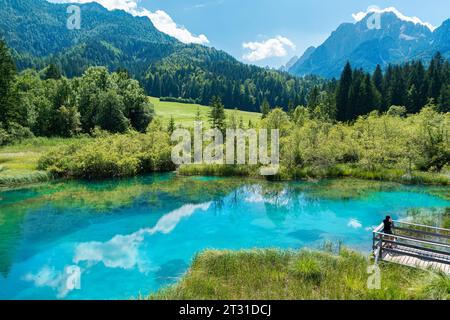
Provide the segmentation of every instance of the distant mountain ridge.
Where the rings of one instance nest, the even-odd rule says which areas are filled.
[[[373,71],[378,64],[385,68],[388,64],[397,64],[416,59],[429,60],[439,50],[445,58],[450,58],[450,19],[446,20],[440,27],[432,31],[426,25],[403,20],[392,12],[385,12],[381,14],[380,28],[368,28],[368,20],[370,15],[366,15],[362,20],[356,23],[343,23],[333,32],[324,43],[316,48],[309,48],[288,71],[293,74],[300,76],[311,74],[319,75],[327,78],[338,77],[347,61],[351,63],[353,67],[362,68],[367,71]]]

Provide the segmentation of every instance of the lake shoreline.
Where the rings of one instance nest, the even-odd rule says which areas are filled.
[[[371,181],[388,182],[393,182],[405,185],[426,186],[446,186],[450,185],[450,179],[441,174],[434,177],[431,173],[414,172],[412,176],[385,175],[381,172],[371,172],[363,171],[357,174],[346,173],[342,171],[338,171],[339,173],[319,177],[313,174],[309,177],[306,173],[302,173],[303,177],[287,178],[283,179],[278,176],[269,177],[261,176],[257,174],[245,174],[241,170],[237,169],[235,174],[228,174],[234,170],[228,169],[226,174],[220,173],[215,173],[217,166],[213,165],[214,169],[210,166],[203,169],[194,169],[194,173],[189,172],[185,169],[170,171],[164,171],[159,173],[172,173],[188,177],[199,177],[206,176],[223,178],[228,177],[243,178],[263,180],[271,182],[312,182],[331,179],[347,179],[351,178]],[[38,184],[50,182],[60,182],[77,180],[84,181],[91,181],[91,179],[81,178],[57,177],[46,171],[36,170],[27,174],[13,175],[5,177],[0,176],[0,191],[18,189],[30,187]],[[149,172],[127,177],[116,177],[102,178],[98,180],[123,179],[149,175],[158,172]],[[423,175],[428,173],[428,176]]]

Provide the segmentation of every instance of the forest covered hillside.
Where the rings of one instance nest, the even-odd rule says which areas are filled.
[[[197,103],[208,104],[213,96],[220,96],[227,108],[237,108],[249,111],[259,111],[259,107],[263,100],[267,99],[271,105],[286,107],[290,104],[296,105],[304,103],[308,89],[320,82],[316,77],[300,78],[281,72],[244,64],[225,52],[213,48],[195,44],[185,44],[157,30],[147,17],[135,17],[123,11],[118,10],[110,11],[95,3],[80,4],[82,21],[79,29],[70,30],[66,27],[68,15],[67,10],[68,4],[56,4],[41,0],[0,0],[0,35],[12,50],[18,69],[33,68],[41,69],[51,63],[59,67],[64,75],[68,77],[79,76],[91,66],[106,66],[111,72],[124,67],[144,86],[147,94],[158,97],[167,96],[194,99]]]

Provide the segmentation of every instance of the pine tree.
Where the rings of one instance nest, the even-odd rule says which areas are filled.
[[[450,112],[450,84],[446,84],[448,85],[442,86],[442,87],[440,95],[438,101],[438,110],[441,112],[445,113]]]
[[[406,100],[407,94],[405,80],[402,70],[400,66],[394,66],[392,73],[392,77],[387,91],[388,101],[388,107],[393,105],[402,106],[406,105]]]
[[[372,80],[375,87],[378,91],[381,95],[382,94],[383,88],[383,74],[380,65],[377,65],[377,66],[373,74]]]
[[[423,105],[421,105],[421,98],[419,93],[415,85],[413,83],[407,93],[407,109],[408,113],[415,113],[420,111],[420,110]]]
[[[317,106],[319,105],[320,101],[320,92],[318,86],[314,86],[312,90],[310,92],[308,98],[308,107],[312,110]]]
[[[428,87],[428,83],[425,77],[425,70],[423,65],[421,61],[417,61],[412,63],[412,69],[410,73],[408,83],[407,100],[406,104],[408,113],[416,113],[420,111],[423,106],[427,103]]]
[[[441,54],[438,51],[431,61],[427,74],[429,85],[428,96],[437,100],[440,94],[442,85],[442,75],[443,59]]]
[[[270,113],[271,107],[267,99],[268,98],[264,98],[264,99],[260,108],[260,110],[262,114],[262,119],[266,118],[269,113]]]
[[[167,130],[168,130],[168,131],[170,135],[174,132],[176,128],[174,119],[173,115],[171,115]]]
[[[366,93],[366,89],[364,85],[363,78],[364,76],[362,70],[354,70],[352,77],[352,80],[348,96],[347,106],[345,110],[344,118],[346,121],[350,121],[354,119],[358,116],[364,113],[365,106],[364,103],[364,97]]]
[[[44,80],[50,79],[54,79],[57,80],[61,78],[62,77],[61,72],[58,67],[54,64],[49,64],[47,68],[45,69],[44,74],[43,76]]]
[[[364,115],[369,113],[374,110],[378,110],[380,106],[379,98],[379,94],[369,74],[366,74],[364,78],[364,91],[362,99],[362,106],[361,113],[358,114],[360,115]]]
[[[6,125],[11,121],[15,121],[17,117],[16,110],[14,110],[17,96],[15,94],[13,88],[13,83],[16,75],[16,71],[15,66],[9,51],[4,41],[0,40],[0,123]]]
[[[215,96],[212,100],[210,106],[210,113],[209,115],[211,128],[217,129],[221,131],[223,133],[225,133],[226,127],[226,118],[224,106],[222,103],[221,99],[219,97]]]
[[[348,112],[349,106],[349,94],[350,88],[352,84],[352,70],[351,66],[348,61],[341,75],[340,81],[337,89],[336,98],[337,120],[342,121],[346,121],[351,120],[348,118],[349,110]]]

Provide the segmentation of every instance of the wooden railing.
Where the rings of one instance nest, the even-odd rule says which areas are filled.
[[[441,228],[400,221],[394,221],[392,229],[393,234],[385,234],[383,231],[383,223],[373,231],[373,247],[376,263],[383,258],[383,253],[387,252],[389,253],[403,255],[439,263],[450,264],[450,229]]]

